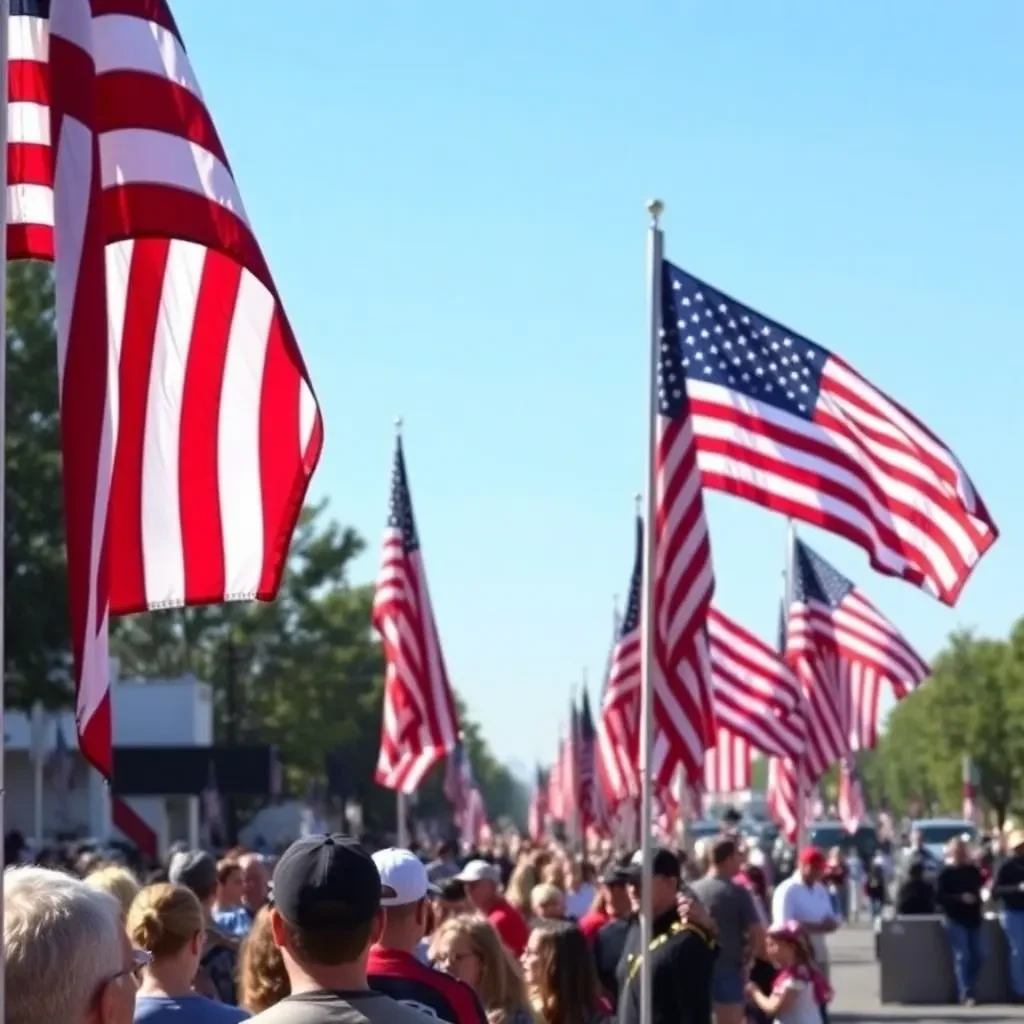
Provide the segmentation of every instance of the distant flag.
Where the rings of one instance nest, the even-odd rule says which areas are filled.
[[[443,786],[445,794],[452,806],[454,819],[459,828],[463,843],[469,845],[478,844],[487,822],[486,810],[482,795],[476,782],[469,756],[461,738],[448,758]]]
[[[211,756],[209,761],[207,781],[201,795],[201,805],[203,813],[203,820],[207,846],[215,847],[226,842],[221,796],[217,781],[215,764]]]
[[[547,815],[548,811],[547,802],[547,781],[541,768],[537,765],[535,783],[528,811],[528,834],[533,841],[538,843],[542,841],[546,833]]]
[[[59,387],[68,580],[78,745],[83,757],[109,780],[113,764],[108,633],[110,616],[154,609],[275,597],[297,517],[322,445],[322,420],[300,352],[175,21],[165,0],[120,0],[116,2],[12,0],[8,22],[7,257],[55,260]]]
[[[839,770],[838,803],[838,815],[846,831],[852,834],[857,832],[866,815],[866,809],[862,783],[855,759],[852,755],[848,755],[840,761]]]
[[[375,779],[380,785],[409,794],[415,792],[426,773],[455,747],[460,728],[430,600],[422,554],[411,501],[401,437],[396,438],[387,524],[384,537],[382,559],[373,606],[373,623],[382,638],[386,664],[383,727]]]
[[[962,816],[966,821],[977,822],[977,801],[978,773],[974,761],[968,756],[964,756],[962,766]]]
[[[72,787],[73,769],[73,756],[68,746],[62,725],[58,719],[56,726],[54,748],[49,758],[48,771],[57,801],[62,813],[66,808],[68,798]]]
[[[580,776],[579,771],[580,723],[575,697],[570,697],[569,724],[566,743],[563,749],[563,762],[560,775],[563,787],[563,804],[566,814],[565,822],[580,832]]]
[[[677,326],[680,343],[680,393],[688,392],[704,486],[731,493],[848,538],[866,551],[876,571],[906,579],[952,606],[977,562],[999,533],[967,474],[952,452],[915,418],[836,355],[666,262],[664,295],[667,319]]]
[[[598,782],[595,762],[596,758],[596,732],[591,710],[588,690],[584,687],[582,694],[579,714],[578,775],[580,834],[585,836],[590,829],[603,834],[606,830],[607,826],[603,797]]]
[[[565,799],[565,783],[563,777],[565,762],[565,755],[566,741],[564,735],[560,734],[556,749],[556,755],[548,775],[547,806],[549,813],[554,820],[565,823],[569,810],[566,806]]]

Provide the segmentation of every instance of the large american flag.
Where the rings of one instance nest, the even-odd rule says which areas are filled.
[[[654,461],[654,518],[653,623],[655,664],[651,666],[654,702],[655,738],[651,761],[653,781],[668,786],[680,765],[688,782],[700,780],[705,750],[715,742],[715,731],[710,660],[705,624],[714,589],[710,544],[704,512],[702,487],[684,369],[686,332],[681,331],[671,265],[664,262],[661,269],[660,345],[657,372],[658,401]]]
[[[885,681],[899,700],[928,676],[928,667],[897,628],[846,578],[805,543],[796,539],[793,550],[792,601],[789,609],[786,657],[800,679],[806,697],[807,737],[805,764],[809,783],[819,778],[829,766],[871,741],[877,727],[878,687]]]
[[[778,652],[717,609],[711,608],[708,615],[708,629],[713,674],[715,713],[719,725],[716,761],[735,764],[743,754],[723,753],[722,734],[770,755],[796,757],[802,753],[804,746],[803,697],[797,677]],[[749,765],[749,749],[745,756]]]
[[[642,520],[638,515],[636,523],[636,541],[634,561],[625,612],[615,632],[616,636],[605,684],[597,730],[599,776],[607,804],[613,807],[638,797],[640,790],[638,769],[640,697],[640,619],[644,529]]]
[[[666,262],[666,297],[682,345],[678,391],[688,390],[704,485],[734,494],[845,536],[866,550],[875,569],[919,585],[948,604],[954,604],[975,563],[997,537],[996,527],[962,466],[950,450],[910,414],[833,353]]]
[[[715,747],[705,753],[703,790],[709,794],[725,794],[749,789],[751,785],[752,747],[747,739],[720,725],[717,727]]]
[[[109,615],[240,599],[272,599],[278,589],[291,537],[322,443],[322,421],[300,353],[175,22],[164,0],[11,0],[9,21],[8,258],[55,259],[57,327],[71,629],[76,679],[76,717],[81,752],[108,777],[112,763],[108,649]]]
[[[373,624],[382,637],[386,666],[382,735],[375,780],[387,788],[408,793],[414,792],[427,772],[454,748],[460,734],[453,693],[450,687],[430,599],[423,560],[411,502],[401,437],[396,440],[391,482],[388,518],[382,546],[382,558],[373,605]]]

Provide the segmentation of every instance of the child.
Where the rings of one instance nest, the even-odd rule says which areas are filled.
[[[825,976],[814,965],[800,925],[793,921],[772,927],[768,932],[766,951],[770,960],[779,971],[770,996],[765,996],[754,984],[747,984],[746,997],[763,1012],[783,1024],[820,1024],[825,1018],[824,1008],[833,996]]]

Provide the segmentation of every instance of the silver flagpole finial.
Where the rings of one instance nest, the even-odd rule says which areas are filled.
[[[651,217],[653,227],[658,227],[658,221],[664,210],[664,203],[658,199],[652,199],[647,202],[646,208]]]
[[[394,419],[394,423],[395,431],[398,436],[401,436],[404,422],[403,417],[399,416]]]
[[[641,493],[637,492],[634,496],[636,515],[639,519],[642,513],[643,497]]]

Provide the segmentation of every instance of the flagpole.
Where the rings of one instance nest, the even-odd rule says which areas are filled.
[[[407,848],[409,844],[408,830],[407,825],[407,801],[406,794],[400,790],[396,791],[397,845],[400,848]]]
[[[807,781],[805,775],[805,759],[802,755],[797,761],[796,783],[797,789],[796,803],[797,823],[796,845],[799,851],[806,843],[807,796]],[[787,518],[787,529],[786,556],[784,575],[785,622],[788,630],[788,618],[793,599],[793,565],[795,553],[796,535],[795,521],[791,518]],[[808,729],[805,718],[805,734]]]
[[[0,0],[0,182],[3,186],[3,214],[0,226],[0,438],[0,837],[6,836],[4,767],[6,740],[3,725],[5,701],[4,686],[5,649],[4,640],[5,605],[4,582],[6,577],[4,546],[1,539],[5,537],[5,475],[7,368],[6,364],[7,262],[7,207],[6,194],[8,179],[7,156],[8,121],[8,61],[10,24],[8,0]],[[6,1020],[4,951],[0,948],[0,1020]],[[0,917],[3,912],[3,887],[4,851],[0,849]]]
[[[653,800],[652,767],[654,732],[654,704],[653,683],[655,646],[653,625],[655,538],[655,456],[658,391],[657,373],[661,327],[662,235],[658,222],[665,206],[655,198],[647,204],[650,221],[648,236],[649,338],[647,434],[646,525],[644,536],[641,630],[643,640],[641,650],[641,711],[639,757],[641,784],[640,831],[642,864],[640,920],[641,932],[640,999],[640,1024],[652,1024],[652,978],[649,951],[653,936],[652,905],[653,858],[652,827]]]

